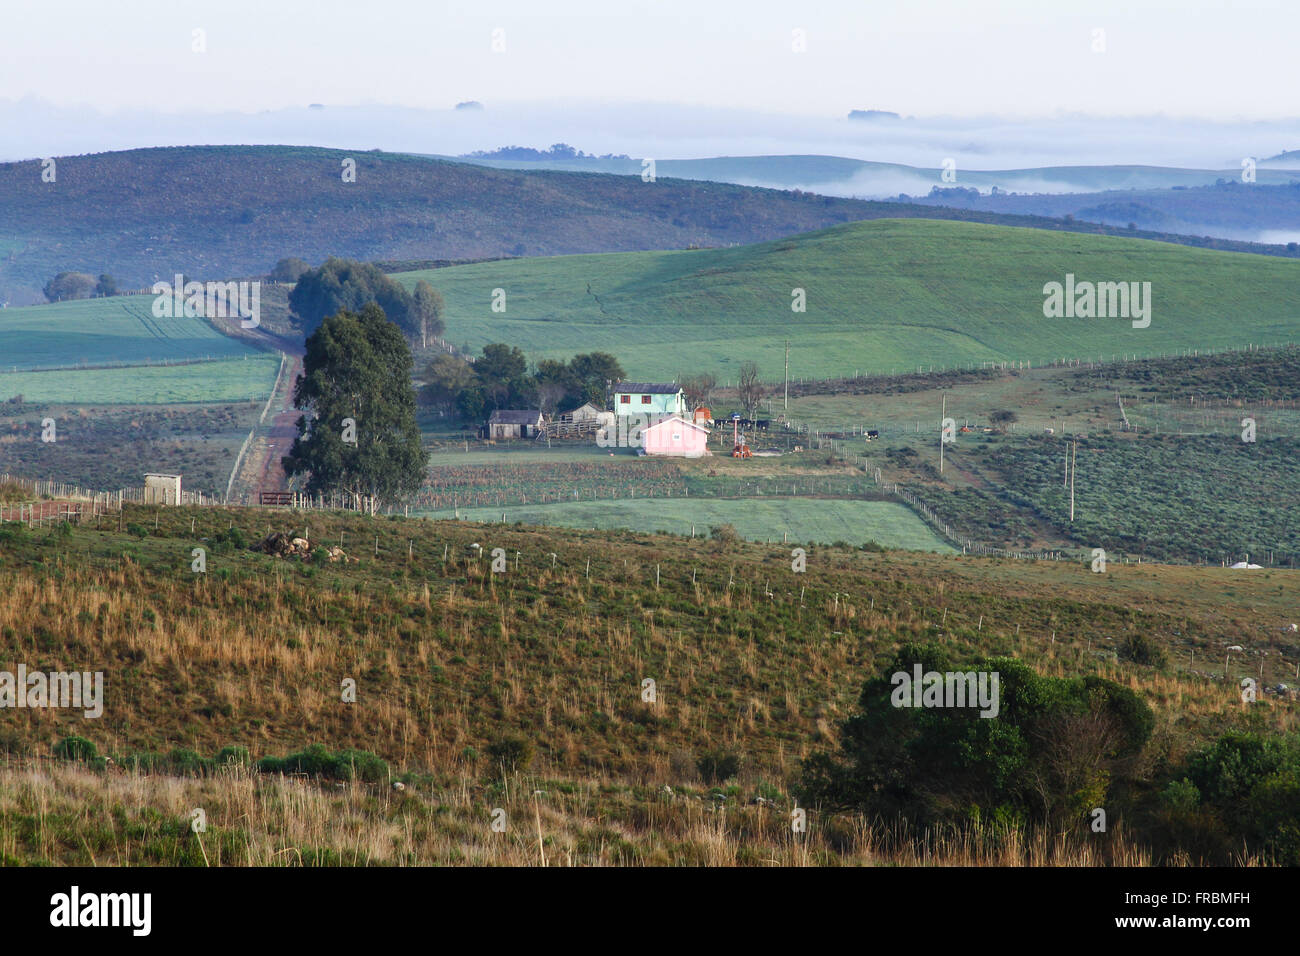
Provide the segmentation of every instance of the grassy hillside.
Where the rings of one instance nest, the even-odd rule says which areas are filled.
[[[271,392],[280,364],[278,357],[261,351],[242,358],[174,365],[28,372],[0,372],[0,402],[21,396],[24,402],[88,405],[94,404],[139,405],[182,404],[201,402],[232,402],[265,400]]]
[[[991,361],[1049,362],[1064,357],[1142,355],[1294,340],[1300,332],[1300,263],[1147,242],[964,223],[900,220],[851,224],[791,238],[739,248],[530,259],[477,264],[398,276],[411,287],[420,277],[433,281],[446,297],[448,338],[475,348],[494,340],[519,345],[535,357],[564,357],[597,347],[617,354],[631,378],[667,378],[703,369],[735,382],[740,362],[754,359],[769,382],[781,378],[786,337],[791,339],[791,376],[825,377],[864,372],[888,373],[924,365],[949,367]],[[1071,274],[1090,281],[1151,281],[1153,310],[1150,328],[1134,329],[1126,319],[1044,319],[1042,286]],[[807,313],[791,313],[791,289],[806,289]],[[506,312],[491,312],[494,288],[506,290]]]
[[[81,300],[0,310],[0,371],[119,364],[127,365],[203,359],[255,356],[265,354],[245,343],[220,333],[202,318],[155,318],[152,313],[153,296],[141,295]]]
[[[652,536],[508,528],[255,510],[129,508],[123,518],[68,531],[3,529],[0,548],[0,656],[35,668],[104,670],[104,715],[95,720],[67,710],[12,710],[0,734],[12,768],[0,771],[0,824],[4,862],[307,863],[523,862],[634,863],[888,862],[892,859],[875,820],[810,811],[808,840],[790,843],[787,813],[801,758],[836,739],[839,722],[855,708],[864,677],[906,640],[940,640],[955,653],[1013,654],[1044,674],[1105,676],[1132,688],[1156,712],[1154,731],[1143,759],[1153,783],[1111,797],[1133,809],[1111,820],[1121,847],[1154,838],[1141,806],[1192,753],[1228,729],[1251,729],[1274,738],[1296,728],[1295,700],[1269,696],[1244,709],[1234,682],[1243,675],[1290,681],[1297,641],[1279,627],[1291,619],[1297,571],[1268,571],[1247,579],[1208,569],[1117,566],[1104,576],[1067,562],[1028,563],[811,548],[806,575],[792,575],[782,548]],[[965,845],[966,861],[1062,862],[1061,852],[1109,855],[1081,822],[1076,838]],[[270,558],[242,547],[271,528],[303,531],[305,521],[314,542],[342,543],[357,561],[323,565]],[[248,771],[248,759],[282,758],[314,744],[325,747],[308,780]],[[55,746],[72,734],[114,759],[50,765]],[[1154,665],[1116,658],[1114,650],[1136,633],[1168,656]],[[508,551],[511,567],[496,576],[466,552],[471,540]],[[209,829],[202,856],[183,823],[191,806],[207,807]],[[339,781],[336,754],[349,747],[378,756],[357,755],[358,779]],[[499,840],[486,825],[492,807],[506,807],[513,826]],[[191,548],[208,548],[207,573],[190,572]],[[358,681],[355,704],[339,698],[345,677]],[[653,707],[640,698],[646,676],[658,684]],[[388,789],[389,775],[407,782],[405,795]],[[1225,644],[1245,646],[1225,662]]]
[[[857,220],[906,217],[994,222],[1055,230],[1122,233],[1110,226],[891,202],[871,202],[681,178],[664,168],[654,183],[642,182],[638,163],[632,174],[500,169],[405,154],[277,146],[148,148],[57,159],[57,182],[42,183],[36,161],[0,164],[0,300],[13,306],[42,301],[41,288],[50,277],[63,270],[113,274],[122,288],[139,288],[180,271],[198,280],[265,275],[282,256],[297,256],[316,264],[331,254],[367,260],[461,260],[746,244]],[[1153,233],[1147,237],[1277,253],[1278,248]],[[342,182],[342,160],[356,160],[356,182]]]

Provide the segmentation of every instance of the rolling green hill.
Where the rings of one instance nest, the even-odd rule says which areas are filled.
[[[599,349],[616,353],[631,378],[665,378],[707,369],[734,383],[741,361],[755,360],[767,381],[781,378],[786,337],[790,339],[791,378],[902,371],[920,365],[948,367],[984,362],[1028,360],[1036,365],[1062,358],[1105,358],[1279,343],[1300,338],[1300,263],[1144,241],[966,223],[915,220],[882,220],[855,223],[772,242],[734,248],[509,260],[398,275],[409,287],[422,277],[434,282],[446,298],[449,340],[476,348],[496,340],[518,345],[537,359]],[[1149,328],[1135,329],[1127,319],[1044,318],[1042,286],[1049,281],[1063,282],[1069,272],[1079,280],[1152,282],[1152,319]],[[807,312],[791,312],[791,291],[806,289]],[[506,312],[491,312],[492,294],[497,287],[506,291]]]
[[[109,297],[1,310],[0,315],[0,402],[22,396],[24,402],[94,404],[158,404],[200,402],[235,402],[264,399],[269,393],[279,368],[279,358],[223,333],[201,318],[156,318],[151,313],[152,296]]]
[[[784,157],[702,160],[681,169],[668,160],[653,183],[642,182],[640,164],[597,172],[499,169],[408,154],[282,146],[198,146],[145,149],[57,158],[57,181],[42,183],[36,161],[0,163],[0,302],[16,306],[42,301],[41,287],[56,273],[67,270],[113,274],[122,289],[139,288],[179,272],[201,280],[265,275],[281,257],[298,256],[316,265],[331,255],[378,261],[472,260],[508,256],[546,256],[754,243],[851,221],[907,217],[960,220],[1096,233],[1121,233],[1114,226],[895,202],[876,202],[688,179],[743,178],[749,165],[779,178],[791,163]],[[1242,251],[1286,254],[1284,247],[1148,232],[1144,237]],[[810,167],[795,156],[796,166],[820,177],[839,174],[856,163],[831,157]],[[342,161],[356,161],[356,182],[342,182]]]
[[[201,318],[157,318],[152,315],[153,296],[139,295],[69,301],[0,311],[0,372],[120,364],[146,364],[203,359],[239,358],[264,354],[242,341],[222,334]]]

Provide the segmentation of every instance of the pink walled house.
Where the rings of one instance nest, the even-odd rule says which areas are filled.
[[[669,456],[695,458],[708,454],[706,445],[709,432],[707,428],[677,417],[670,417],[641,431],[643,447],[647,455]]]

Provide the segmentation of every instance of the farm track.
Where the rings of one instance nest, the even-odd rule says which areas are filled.
[[[230,491],[230,501],[257,504],[260,492],[287,491],[287,478],[280,463],[283,456],[288,454],[297,434],[296,423],[299,412],[293,407],[294,384],[301,369],[305,348],[302,342],[261,329],[243,329],[237,319],[212,319],[213,326],[223,333],[252,343],[261,348],[278,353],[287,360],[269,403],[267,416],[254,426],[253,436]]]

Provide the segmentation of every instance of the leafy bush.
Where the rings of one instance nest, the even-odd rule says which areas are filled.
[[[257,770],[262,773],[299,773],[326,779],[348,780],[357,779],[367,782],[382,782],[389,777],[389,769],[387,763],[372,753],[352,749],[348,749],[332,754],[323,745],[313,744],[304,750],[282,758],[267,756],[257,762]]]
[[[1293,734],[1278,739],[1234,730],[1192,756],[1183,769],[1182,779],[1170,783],[1160,795],[1158,836],[1167,842],[1219,864],[1230,864],[1243,845],[1281,865],[1300,866],[1300,736]]]
[[[175,748],[168,754],[167,765],[169,770],[175,773],[183,775],[200,775],[211,769],[213,762],[203,757],[193,750],[186,748]]]
[[[701,754],[697,759],[696,766],[700,775],[707,784],[714,785],[736,776],[740,768],[740,757],[737,753],[721,750]]]
[[[1152,639],[1144,634],[1136,633],[1130,635],[1123,640],[1117,649],[1119,658],[1143,665],[1161,668],[1168,664],[1168,656],[1166,650]]]
[[[534,752],[533,745],[528,741],[520,737],[511,736],[502,738],[490,744],[486,749],[487,754],[493,762],[502,765],[509,770],[521,771],[527,768],[533,758]]]
[[[724,545],[732,545],[740,541],[740,535],[731,523],[710,527],[710,536],[712,540]]]
[[[247,766],[251,763],[250,754],[247,748],[239,746],[231,745],[222,748],[216,755],[213,762],[218,767],[237,765]]]
[[[806,800],[834,809],[853,809],[905,818],[920,825],[976,819],[1007,822],[1047,821],[1063,828],[1108,799],[1114,779],[1121,779],[1152,733],[1155,719],[1149,707],[1132,690],[1098,677],[1064,679],[1042,677],[1021,661],[1009,658],[982,659],[956,667],[943,646],[908,644],[864,685],[856,713],[842,724],[839,756],[819,752],[804,761],[800,792]],[[979,707],[896,707],[896,673],[913,674],[918,663],[923,672],[989,672],[998,674],[997,715],[981,718]]]
[[[26,526],[19,522],[5,522],[0,525],[0,545],[20,545],[29,541],[31,536]]]
[[[53,752],[55,756],[61,759],[83,762],[89,762],[98,757],[97,747],[91,740],[75,735],[71,735],[61,739],[55,746]]]

